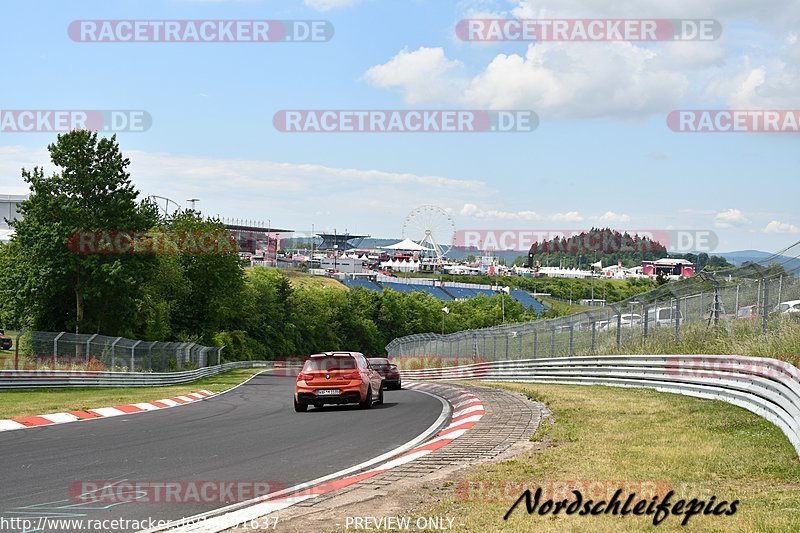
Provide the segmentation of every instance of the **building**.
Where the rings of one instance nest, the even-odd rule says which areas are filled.
[[[15,232],[9,226],[7,220],[15,220],[20,218],[18,209],[21,203],[29,197],[27,195],[0,194],[0,242],[7,244]]]
[[[687,260],[683,259],[676,259],[665,258],[655,261],[644,261],[642,264],[642,271],[644,275],[653,276],[657,276],[660,274],[666,276],[692,277],[695,272],[695,268],[694,264]]]
[[[321,233],[316,235],[324,240],[316,248],[319,250],[324,251],[328,250],[342,252],[354,249],[359,248],[363,240],[370,235],[354,235],[347,233],[340,234],[334,233],[330,234],[326,233]]]

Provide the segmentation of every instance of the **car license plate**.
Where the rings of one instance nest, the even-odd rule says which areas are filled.
[[[340,391],[337,389],[321,389],[316,391],[317,396],[326,396],[339,395]]]

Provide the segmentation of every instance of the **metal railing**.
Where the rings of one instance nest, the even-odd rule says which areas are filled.
[[[86,371],[50,370],[0,370],[0,390],[12,390],[95,387],[141,387],[166,386],[189,382],[233,369],[271,366],[271,362],[261,361],[239,361],[219,365],[178,372],[152,373]]]
[[[28,370],[76,370],[122,372],[158,372],[207,367],[220,364],[223,346],[209,347],[190,342],[168,342],[133,340],[122,337],[113,337],[95,334],[79,334],[64,332],[23,331],[16,336],[12,355],[2,359],[1,369]]]
[[[385,349],[391,358],[430,356],[468,358],[475,360],[500,360],[599,354],[613,352],[624,352],[626,344],[648,342],[651,338],[679,339],[687,327],[725,327],[730,334],[732,324],[751,327],[755,333],[765,334],[769,326],[783,320],[800,320],[800,306],[790,307],[786,302],[800,300],[800,242],[774,255],[740,267],[713,272],[702,272],[689,279],[670,282],[626,300],[563,317],[508,324],[441,335],[433,332],[411,335],[392,340]]]
[[[403,380],[467,380],[584,385],[601,385],[621,387],[647,388],[702,398],[720,400],[747,409],[780,427],[800,456],[800,370],[788,363],[768,358],[710,355],[624,355],[619,356],[547,358],[512,361],[497,361],[449,367],[402,371]]]

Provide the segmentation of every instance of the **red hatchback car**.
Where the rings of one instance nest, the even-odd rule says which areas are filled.
[[[370,367],[365,357],[359,352],[324,352],[326,353],[312,355],[305,363],[297,378],[294,396],[294,407],[297,412],[305,412],[310,404],[319,407],[327,404],[348,404],[357,403],[361,409],[370,409],[373,403],[383,404],[382,376]]]

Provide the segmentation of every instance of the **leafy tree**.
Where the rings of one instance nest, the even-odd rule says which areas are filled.
[[[59,170],[47,178],[40,167],[22,171],[22,177],[30,185],[31,195],[18,207],[22,218],[9,223],[16,233],[9,251],[14,260],[4,265],[3,274],[11,280],[6,289],[14,294],[10,297],[17,308],[17,319],[36,329],[50,330],[99,331],[110,334],[129,334],[135,312],[134,298],[141,282],[147,278],[153,267],[152,257],[135,254],[90,254],[73,252],[67,244],[80,232],[113,231],[144,231],[156,223],[157,215],[153,205],[137,201],[139,193],[131,183],[127,168],[131,162],[122,156],[115,137],[98,139],[96,132],[74,131],[60,136],[48,148],[52,162]]]

